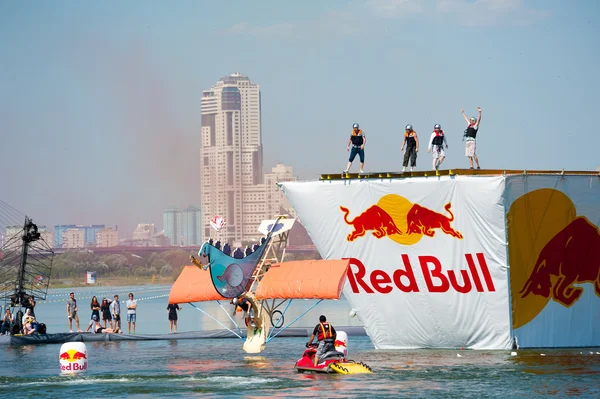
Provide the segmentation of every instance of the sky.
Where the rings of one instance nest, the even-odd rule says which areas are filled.
[[[347,161],[346,143],[353,123],[359,123],[367,138],[365,171],[398,171],[402,163],[401,143],[404,126],[411,123],[422,141],[416,170],[431,169],[431,156],[425,148],[434,124],[441,123],[449,143],[445,168],[469,167],[464,155],[462,107],[470,115],[483,108],[477,150],[482,168],[594,170],[600,165],[598,129],[595,119],[600,108],[600,27],[600,2],[592,0],[434,0],[224,1],[79,1],[57,0],[50,2],[0,2],[0,199],[42,224],[102,224],[119,227],[120,236],[130,236],[137,223],[154,223],[162,230],[162,211],[171,206],[200,205],[200,96],[223,76],[238,71],[260,85],[262,100],[262,135],[266,172],[279,161],[292,166],[299,179],[317,179],[320,173],[342,171]]]

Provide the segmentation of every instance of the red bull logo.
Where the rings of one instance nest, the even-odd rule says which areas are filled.
[[[66,350],[62,350],[59,356],[60,367],[61,371],[66,372],[79,372],[87,370],[87,354],[79,350],[72,348]],[[80,343],[68,343],[62,345],[75,344],[82,344]]]
[[[495,292],[495,286],[483,253],[476,253],[475,257],[471,254],[464,254],[468,270],[444,270],[440,261],[435,256],[418,256],[418,261],[425,285],[425,291],[432,293],[441,293],[453,291],[463,294],[471,293],[473,289],[477,292]],[[397,289],[405,293],[416,292],[422,292],[423,288],[418,285],[413,267],[407,254],[402,254],[401,258],[404,267],[396,269],[391,275],[383,270],[377,269],[371,270],[367,275],[367,269],[361,260],[350,258],[350,266],[347,272],[348,282],[353,293],[380,294],[388,294]],[[480,264],[478,270],[476,263]]]
[[[379,239],[385,236],[396,234],[403,234],[396,225],[390,215],[377,205],[373,205],[361,214],[357,216],[351,221],[348,220],[349,210],[341,205],[340,208],[344,214],[344,221],[348,224],[353,226],[354,231],[347,236],[347,240],[351,242],[357,238],[365,235],[367,231],[372,231],[372,235]]]
[[[572,306],[581,296],[584,289],[573,285],[588,282],[594,284],[594,290],[597,296],[600,297],[600,258],[596,253],[600,245],[600,233],[597,227],[583,217],[579,217],[570,223],[550,240],[541,251],[530,276],[519,293],[523,299],[531,294],[549,298],[567,307]]]
[[[455,216],[451,210],[451,203],[447,203],[444,208],[448,216],[430,209],[418,204],[413,204],[405,198],[395,194],[390,194],[381,198],[377,204],[373,205],[349,221],[350,210],[345,207],[339,206],[344,215],[344,222],[353,227],[353,231],[347,236],[347,240],[351,242],[366,235],[369,231],[376,238],[388,237],[399,244],[412,245],[419,241],[423,235],[430,237],[434,237],[437,231],[458,239],[462,239],[463,235],[451,226]]]
[[[600,297],[600,258],[596,253],[600,245],[600,230],[585,217],[577,215],[575,206],[569,197],[560,191],[549,189],[540,189],[528,193],[514,201],[507,215],[508,226],[509,260],[511,267],[511,285],[513,308],[513,327],[518,328],[530,322],[543,310],[550,300],[568,308],[574,306],[587,288],[579,285],[586,283],[591,283],[596,296]],[[531,204],[545,212],[533,213]]]

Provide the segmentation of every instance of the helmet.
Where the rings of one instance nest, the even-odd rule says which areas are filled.
[[[240,300],[236,297],[237,298],[233,298],[232,301],[233,305],[237,305],[239,301]]]
[[[470,121],[476,123],[477,121],[478,120],[474,117],[472,117],[471,116]]]
[[[439,129],[441,129],[441,125],[439,124],[435,124],[434,126],[434,130]]]
[[[405,130],[410,131],[414,130],[413,129],[413,126],[409,124],[407,126],[406,124]]]
[[[352,127],[355,128],[359,128],[359,124],[358,123],[354,123]]]

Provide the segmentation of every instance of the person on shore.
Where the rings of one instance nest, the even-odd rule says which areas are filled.
[[[90,331],[90,328],[92,333],[118,333],[119,329],[106,328],[101,326],[96,315],[93,315],[88,326],[85,331],[86,332]]]
[[[413,126],[409,124],[405,128],[404,139],[401,147],[401,151],[403,151],[406,144],[406,151],[404,155],[403,165],[402,172],[404,172],[410,161],[410,171],[412,172],[414,167],[416,167],[416,162],[419,144],[417,134],[413,129]]]
[[[113,324],[110,306],[111,302],[111,301],[104,297],[101,305],[102,319],[104,322],[104,326],[106,329],[108,323],[110,328],[113,328]]]
[[[100,320],[100,313],[101,307],[96,296],[93,296],[91,302],[90,307],[92,312],[91,315],[91,319],[94,315],[97,316],[97,320]]]
[[[432,165],[434,170],[438,170],[445,157],[444,144],[446,149],[448,149],[448,145],[445,137],[444,132],[439,124],[434,124],[434,130],[430,138],[428,149],[430,153],[433,149],[433,161]]]
[[[69,322],[69,332],[73,333],[72,325],[72,321],[75,320],[76,324],[77,332],[81,332],[78,314],[78,308],[76,300],[74,296],[74,292],[71,292],[67,301],[67,314]]]
[[[126,301],[127,312],[128,330],[128,334],[131,334],[131,329],[133,323],[133,334],[135,334],[136,314],[137,305],[137,301],[133,299],[135,298],[133,293],[129,293],[129,300]]]
[[[316,325],[310,338],[306,346],[309,347],[316,336],[319,343],[314,359],[314,366],[316,367],[318,364],[318,359],[326,353],[335,349],[334,345],[337,334],[333,326],[329,323],[324,315],[321,315],[319,319],[319,324]]]
[[[470,169],[474,169],[474,159],[478,169],[480,169],[478,158],[476,154],[476,135],[477,135],[481,119],[482,111],[480,107],[478,107],[478,118],[472,117],[469,119],[462,108],[462,114],[464,118],[468,125],[464,133],[464,139],[466,139],[465,152],[465,156],[469,158]]]
[[[179,304],[168,304],[167,308],[169,323],[170,321],[170,333],[176,333],[177,331],[177,322],[178,318],[177,311],[181,311],[182,309],[177,305]]]
[[[114,299],[110,306],[112,314],[112,318],[114,321],[114,327],[120,329],[121,329],[121,317],[119,297],[118,295],[114,295]]]
[[[346,168],[342,173],[347,174],[357,154],[360,160],[360,174],[363,174],[364,160],[364,149],[366,142],[366,138],[361,129],[359,129],[359,123],[353,123],[353,129],[347,144],[347,151],[350,151],[349,161]]]

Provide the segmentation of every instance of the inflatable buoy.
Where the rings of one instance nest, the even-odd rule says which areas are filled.
[[[348,351],[348,339],[347,334],[343,331],[337,331],[337,334],[334,345],[335,346],[335,350],[344,354],[344,357],[347,357]]]
[[[87,349],[85,343],[81,342],[67,342],[62,345],[60,349],[59,360],[61,373],[80,373],[86,371],[88,367]]]

